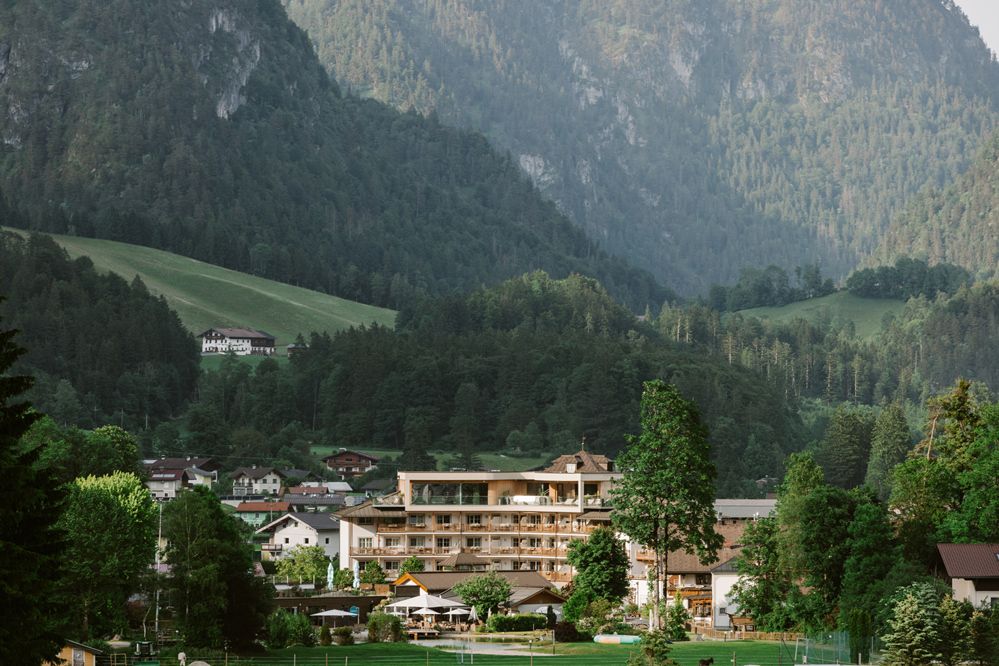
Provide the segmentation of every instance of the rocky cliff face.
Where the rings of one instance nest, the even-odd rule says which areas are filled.
[[[606,256],[541,197],[509,159],[493,150],[481,137],[372,101],[343,96],[321,65],[304,32],[290,22],[278,0],[223,0],[47,2],[0,3],[0,199],[37,228],[148,244],[222,265],[397,308],[415,294],[467,289],[541,267],[558,276],[574,270],[601,277],[612,291],[638,308],[667,294],[648,276]]]
[[[401,107],[435,112],[448,121],[481,129],[499,145],[512,151],[540,188],[577,222],[609,246],[692,293],[714,280],[731,280],[744,265],[818,263],[840,275],[870,253],[891,217],[923,186],[949,181],[967,165],[970,150],[996,125],[999,69],[963,15],[948,1],[858,3],[851,0],[679,0],[663,1],[551,0],[543,2],[448,0],[284,0],[290,15],[309,32],[325,64],[344,85]]]

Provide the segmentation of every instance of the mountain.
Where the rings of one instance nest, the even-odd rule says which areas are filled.
[[[65,424],[99,425],[110,422],[147,425],[178,415],[194,392],[199,373],[199,346],[162,298],[154,296],[137,277],[127,281],[117,274],[99,274],[90,260],[84,257],[73,260],[49,237],[42,235],[23,236],[0,230],[0,316],[4,327],[18,329],[17,344],[26,348],[26,353],[17,363],[14,371],[35,376],[35,385],[27,396],[36,408]]]
[[[614,294],[638,309],[670,295],[649,276],[603,253],[535,190],[513,161],[492,149],[481,135],[444,127],[435,119],[397,111],[377,102],[343,95],[322,68],[305,34],[289,21],[278,0],[195,0],[183,3],[26,1],[0,4],[0,186],[5,204],[0,217],[22,216],[33,229],[136,243],[164,249],[219,265],[369,303],[397,307],[414,296],[471,289],[540,267],[560,276],[576,271],[598,276]]]
[[[879,258],[886,263],[906,254],[924,257],[931,263],[948,262],[964,266],[984,277],[995,276],[999,273],[999,132],[996,132],[979,153],[972,166],[954,182],[944,189],[934,189],[915,199],[905,212],[893,220],[879,248]]]
[[[345,87],[403,108],[436,113],[443,121],[480,130],[513,155],[542,191],[603,246],[638,263],[685,293],[703,292],[713,282],[734,282],[742,267],[774,264],[787,269],[817,261],[827,275],[842,277],[874,251],[888,223],[924,186],[943,187],[964,170],[981,141],[999,124],[999,65],[952,0],[543,0],[284,0],[290,16],[310,33],[322,61]]]
[[[178,255],[146,247],[106,240],[57,235],[52,238],[73,258],[86,257],[98,271],[115,273],[129,280],[137,276],[154,295],[163,297],[188,331],[195,335],[215,326],[249,327],[263,330],[275,336],[279,347],[295,341],[295,336],[373,324],[392,326],[395,319],[394,311],[345,300],[329,295],[230,270]]]

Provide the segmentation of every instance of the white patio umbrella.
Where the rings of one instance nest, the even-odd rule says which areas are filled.
[[[470,610],[462,608],[457,608],[449,610],[446,614],[452,616],[468,615],[472,612]]]
[[[414,610],[414,614],[429,616],[441,614],[439,612],[432,610],[428,608],[422,608],[415,611]]]
[[[458,601],[452,600],[422,592],[419,596],[400,599],[387,605],[387,607],[394,608],[447,608],[460,607],[466,605]]]
[[[469,622],[477,622],[479,618],[478,617],[476,610],[474,606],[472,606],[469,615]]]
[[[337,609],[328,610],[312,614],[312,616],[325,617],[356,617],[356,614],[351,612]]]

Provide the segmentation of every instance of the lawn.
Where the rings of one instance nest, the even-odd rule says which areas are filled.
[[[524,457],[512,456],[499,453],[483,453],[478,455],[484,469],[504,471],[521,471],[530,469],[543,464],[548,461],[548,457],[542,456],[532,456]],[[361,448],[357,451],[377,457],[398,456],[401,452],[397,450],[393,450],[366,448]],[[311,447],[312,453],[317,456],[323,457],[332,453],[335,447],[328,445],[316,445]],[[431,453],[442,467],[452,454],[442,451],[431,451]],[[201,367],[205,367],[203,359]]]
[[[408,666],[474,663],[486,666],[518,666],[532,664],[529,652],[521,656],[505,656],[476,654],[473,661],[471,656],[405,643],[304,648],[300,647],[270,651],[264,655],[249,657],[230,657],[229,665],[252,664],[256,666],[340,666],[389,665]],[[699,660],[713,658],[715,666],[732,666],[734,657],[736,666],[754,664],[762,666],[775,666],[779,663],[790,664],[794,653],[793,644],[781,648],[780,643],[755,641],[706,641],[675,644],[672,656],[680,666],[697,666]],[[540,644],[534,647],[535,660],[538,664],[551,663],[590,665],[624,665],[636,647],[578,643],[556,645],[556,656],[552,658],[550,645]]]
[[[861,338],[871,338],[880,331],[882,320],[886,314],[899,314],[904,307],[904,301],[893,299],[878,299],[857,297],[845,291],[841,291],[830,295],[798,302],[779,307],[763,307],[739,311],[743,315],[783,322],[799,318],[814,321],[824,318],[834,321],[853,321],[856,335]]]
[[[276,354],[272,356],[254,355],[237,356],[236,359],[241,363],[248,364],[253,370],[261,362],[266,359],[270,358],[275,360],[282,365],[288,362],[288,356],[281,354]],[[223,354],[208,354],[200,357],[200,366],[202,370],[209,371],[218,370],[226,356]]]
[[[275,336],[279,346],[293,342],[299,333],[307,336],[312,331],[333,331],[374,322],[388,326],[394,325],[395,312],[339,298],[318,292],[230,270],[178,255],[146,247],[111,241],[53,234],[54,239],[67,250],[71,257],[88,256],[99,271],[117,273],[129,281],[137,274],[152,292],[163,296],[179,316],[185,327],[195,334],[215,326],[247,327],[261,329]]]

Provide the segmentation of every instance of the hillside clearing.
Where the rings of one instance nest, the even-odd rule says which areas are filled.
[[[762,307],[743,310],[739,314],[779,322],[787,322],[799,318],[811,321],[853,322],[857,338],[871,338],[880,331],[883,318],[888,314],[898,315],[904,307],[904,302],[896,299],[878,299],[857,297],[844,290],[830,295],[793,303],[779,307]]]
[[[374,323],[387,326],[394,326],[395,312],[227,269],[182,256],[146,247],[111,241],[52,234],[53,238],[73,257],[88,256],[98,270],[114,272],[130,281],[137,274],[153,293],[164,296],[188,330],[196,334],[214,326],[240,326],[264,330],[275,336],[280,347],[293,342],[298,334],[327,331],[331,333],[346,328]]]

